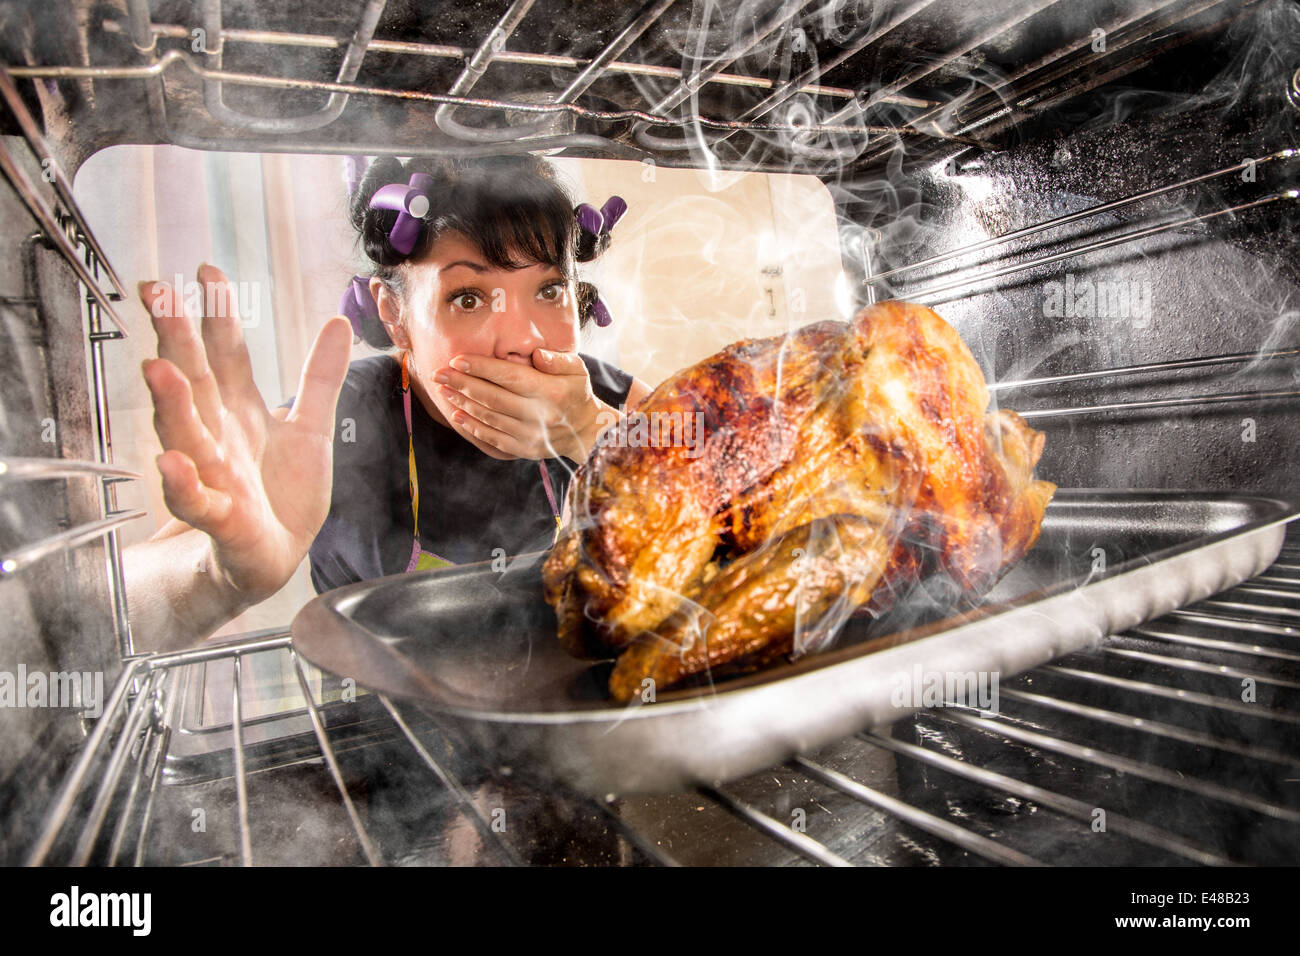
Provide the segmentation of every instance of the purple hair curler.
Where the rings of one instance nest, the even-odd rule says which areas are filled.
[[[576,208],[576,216],[581,227],[586,231],[595,235],[607,235],[627,210],[627,204],[620,196],[611,196],[599,210],[586,203],[579,204]]]
[[[423,173],[412,173],[408,186],[397,183],[384,186],[375,192],[369,203],[369,208],[394,210],[398,212],[398,218],[389,233],[389,241],[393,248],[403,255],[409,255],[414,248],[420,232],[423,217],[430,211],[429,193],[434,185],[433,177]]]
[[[362,337],[362,318],[368,317],[376,321],[380,320],[378,308],[370,291],[368,278],[354,275],[340,302],[339,312],[348,318],[358,339]]]
[[[603,225],[603,217],[601,213],[589,204],[583,203],[576,208],[576,216],[580,225],[585,231],[594,235],[600,235]]]
[[[611,231],[627,210],[629,205],[619,196],[615,195],[610,197],[601,208],[600,212],[603,220],[603,232]]]
[[[620,197],[616,195],[608,198],[599,211],[587,203],[578,204],[575,213],[581,228],[587,232],[599,236],[607,235],[627,211],[629,205]],[[597,325],[602,328],[611,325],[612,317],[608,309],[598,295],[590,308]]]

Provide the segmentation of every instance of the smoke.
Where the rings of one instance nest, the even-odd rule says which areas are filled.
[[[723,4],[702,1],[693,7],[693,29],[670,39],[688,79],[703,70],[729,69],[770,78],[772,88],[755,91],[636,77],[640,98],[695,118],[683,129],[635,128],[640,144],[677,153],[677,162],[706,171],[706,182],[725,188],[745,169],[777,168],[823,180],[835,202],[850,308],[880,298],[907,297],[942,306],[993,381],[1230,351],[1212,338],[1228,316],[1250,330],[1248,352],[1293,344],[1296,287],[1280,279],[1274,254],[1238,254],[1215,240],[1256,242],[1255,209],[1194,222],[1127,242],[1127,234],[1252,202],[1294,174],[1289,162],[1273,162],[1257,183],[1235,174],[920,269],[900,268],[1027,226],[1289,146],[1295,116],[1280,107],[1278,84],[1294,70],[1297,7],[1276,2],[1246,12],[1215,35],[1213,17],[1140,5],[1116,9],[994,10],[992,5],[917,4],[910,20],[884,32],[889,41],[942,37],[945,54],[900,65],[869,56],[858,59],[850,97],[801,92],[797,83],[880,26],[884,10],[820,4],[775,24],[755,15],[721,38],[703,31],[724,21]],[[928,567],[900,605],[872,625],[872,635],[951,613],[969,595],[942,568]],[[1143,51],[1159,28],[1190,34],[1199,74],[1163,76]],[[793,656],[828,648],[855,608],[839,601],[819,619],[799,609]],[[1216,124],[1237,138],[1200,142],[1196,162],[1164,162],[1192,133]],[[1204,295],[1191,304],[1182,288],[1209,254],[1222,281],[1205,284]],[[751,133],[717,128],[703,117],[738,114],[759,124]],[[1103,247],[1044,267],[1032,263],[1085,244]],[[989,411],[1033,401],[1018,393],[994,396]],[[1046,301],[1053,289],[1079,295],[1061,312]],[[1174,329],[1185,322],[1200,329],[1197,342],[1179,341]],[[706,261],[717,252],[706,228],[695,237]],[[776,415],[786,384],[778,373],[769,401]],[[1239,113],[1247,109],[1265,118],[1242,131]],[[1108,74],[1095,63],[1125,64],[1131,76]],[[1070,439],[1058,428],[1047,444],[1059,452]],[[991,270],[1029,264],[992,280],[977,281]],[[1252,362],[1226,376],[1249,378],[1261,363]],[[943,94],[917,103],[916,91],[941,89]],[[908,544],[933,549],[934,541],[922,535]],[[860,619],[880,616],[869,606],[856,611]],[[1173,130],[1174,141],[1161,143],[1161,128]],[[749,554],[779,546],[774,537]],[[1079,394],[1059,389],[1059,404]],[[1056,547],[1078,548],[1068,534]],[[875,284],[865,278],[898,269]]]

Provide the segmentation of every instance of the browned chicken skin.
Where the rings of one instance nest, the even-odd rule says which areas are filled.
[[[703,416],[703,443],[663,441],[599,444],[569,487],[573,516],[542,569],[546,598],[556,611],[562,645],[580,657],[620,655],[610,680],[610,694],[623,702],[639,694],[647,677],[660,690],[705,671],[746,669],[818,647],[858,607],[882,612],[920,575],[942,571],[970,597],[986,592],[1034,544],[1055,485],[1032,477],[1045,439],[1009,409],[985,415],[989,400],[983,375],[955,330],[926,307],[893,301],[865,308],[849,323],[824,321],[779,337],[739,342],[666,380],[633,411],[653,424]]]

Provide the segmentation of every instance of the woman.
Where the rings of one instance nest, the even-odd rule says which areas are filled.
[[[601,212],[573,205],[543,159],[527,155],[463,163],[382,158],[371,165],[352,196],[352,219],[375,272],[350,287],[341,317],[326,322],[310,351],[295,399],[269,412],[255,387],[237,316],[223,307],[226,277],[209,265],[197,273],[206,294],[201,344],[175,292],[163,283],[140,283],[158,335],[159,357],[142,365],[155,404],[155,426],[165,451],[157,460],[173,522],[123,555],[133,629],[140,650],[189,645],[281,589],[307,554],[317,591],[387,574],[489,559],[550,547],[558,530],[568,477],[621,407],[636,405],[651,389],[625,372],[576,352],[580,327],[609,319],[592,286],[575,282],[575,264],[603,253],[621,209],[613,199]],[[352,334],[396,352],[348,363]]]

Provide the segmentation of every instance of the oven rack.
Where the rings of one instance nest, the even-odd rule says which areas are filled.
[[[335,128],[324,143],[301,138],[302,133],[329,129],[343,117],[351,96],[388,98],[433,108],[434,123],[452,142],[470,145],[440,147],[414,142],[393,152],[474,154],[484,144],[500,149],[578,149],[625,158],[653,158],[670,165],[699,162],[681,154],[704,149],[713,164],[739,167],[733,154],[715,149],[738,132],[784,135],[787,159],[800,162],[880,161],[910,141],[922,140],[916,163],[968,145],[987,146],[994,135],[1053,104],[1140,68],[1173,47],[1216,30],[1254,6],[1259,0],[1140,0],[1106,13],[1104,49],[1096,50],[1093,35],[1080,35],[1006,74],[991,69],[972,87],[948,74],[963,62],[980,62],[982,50],[1011,46],[1038,17],[1053,18],[1062,0],[1019,0],[975,17],[947,48],[918,50],[911,69],[871,90],[823,84],[823,73],[870,62],[886,44],[900,42],[921,23],[936,0],[913,0],[877,23],[856,23],[841,37],[841,3],[786,0],[770,4],[754,24],[713,55],[683,51],[683,67],[648,61],[653,45],[636,46],[653,26],[687,14],[670,0],[649,0],[629,15],[590,59],[507,49],[534,6],[536,0],[515,0],[472,48],[374,36],[387,6],[383,0],[359,2],[351,35],[231,28],[223,21],[221,0],[201,0],[195,23],[153,23],[148,0],[126,0],[126,20],[103,19],[93,26],[105,35],[128,35],[138,63],[12,66],[12,75],[50,79],[140,80],[144,82],[153,132],[163,142],[207,148],[366,153],[379,148],[374,134],[357,139]],[[333,78],[269,75],[224,69],[226,44],[266,49],[305,48],[342,51]],[[353,83],[371,51],[416,62],[460,62],[463,69],[445,93]],[[300,116],[253,116],[230,109],[222,99],[225,84],[329,94],[324,106]],[[568,78],[563,87],[523,101],[467,95],[487,71],[540,66]],[[807,51],[808,64],[783,82],[736,68],[742,57],[769,40]],[[576,101],[604,77],[667,81],[666,93],[635,87],[645,103],[621,109],[598,109]],[[178,126],[171,121],[164,75],[181,66],[202,84],[203,111],[185,106],[192,119]],[[735,118],[690,112],[699,91],[727,87],[767,92]],[[522,126],[481,127],[459,124],[453,114],[459,109],[538,116]],[[631,123],[630,132],[617,138],[553,130],[577,118]],[[729,24],[691,23],[701,52]],[[219,124],[242,136],[200,136],[182,131]],[[211,39],[201,54],[186,52],[196,27]],[[902,119],[882,124],[871,120],[883,105]],[[660,135],[658,128],[677,129],[679,136]],[[159,39],[174,45],[160,54]]]
[[[1003,705],[995,717],[953,706],[932,708],[740,780],[700,787],[694,794],[591,799],[548,786],[548,812],[589,821],[619,853],[599,861],[668,865],[716,862],[845,865],[868,863],[980,863],[1026,865],[1128,861],[1215,865],[1293,863],[1300,838],[1300,649],[1300,535],[1290,531],[1278,559],[1265,573],[1215,597],[1112,636],[1095,649],[1036,668],[1001,690]],[[154,831],[163,805],[188,807],[195,801],[167,796],[205,782],[223,788],[231,818],[229,844],[191,863],[251,864],[283,861],[252,839],[251,792],[287,766],[312,762],[329,773],[334,816],[345,813],[352,844],[343,858],[373,864],[429,861],[406,853],[447,822],[421,818],[398,838],[373,834],[377,785],[362,785],[354,758],[368,748],[387,747],[378,761],[419,768],[415,792],[440,791],[439,813],[474,827],[481,841],[476,862],[509,865],[531,860],[529,839],[494,826],[495,812],[475,801],[464,778],[487,779],[510,798],[510,792],[536,798],[537,791],[511,780],[511,769],[470,762],[433,716],[412,705],[376,695],[325,704],[284,633],[264,633],[209,648],[132,658],[59,794],[28,858],[28,863],[159,863]],[[241,662],[268,651],[289,656],[307,703],[302,733],[276,744],[279,761],[248,741],[254,723],[244,719]],[[229,757],[201,774],[171,752],[179,735],[196,732],[183,724],[193,669],[231,667],[231,722],[202,731],[229,735]],[[672,834],[687,813],[695,826],[705,819],[733,859],[703,860],[700,848],[673,849]],[[992,831],[973,807],[1003,814],[1007,826]],[[530,825],[544,829],[549,816],[533,815]]]
[[[938,277],[939,281],[914,289],[893,290],[897,297],[920,302],[957,289],[966,289],[1012,274],[1209,220],[1282,201],[1294,201],[1300,198],[1300,189],[1288,188],[1250,201],[1196,215],[1160,222],[1083,244],[1048,255],[1033,256],[1026,261],[990,269],[983,263],[954,270],[958,275],[967,270],[976,270],[957,279]],[[907,272],[930,268],[946,262],[1114,211],[1194,185],[1218,179],[1278,160],[1288,163],[1300,156],[1300,149],[1288,147],[1179,182],[1154,188],[1026,226],[1000,235],[972,243],[864,278],[866,284],[874,287],[885,280]]]
[[[133,652],[117,528],[148,513],[142,510],[120,509],[117,504],[117,483],[141,478],[137,472],[113,467],[112,441],[103,343],[126,338],[129,333],[116,305],[126,298],[125,287],[72,195],[71,182],[45,139],[7,71],[0,64],[0,95],[17,124],[35,165],[42,170],[41,179],[51,185],[56,203],[52,205],[6,142],[0,140],[0,169],[36,223],[37,231],[28,237],[27,248],[39,242],[57,252],[74,274],[85,294],[86,321],[98,462],[11,458],[0,460],[0,474],[7,480],[90,477],[99,479],[102,519],[84,523],[0,556],[0,575],[16,573],[50,555],[105,537],[108,555],[108,589],[118,653],[125,657]],[[105,319],[113,326],[105,330]],[[112,288],[102,288],[105,280]]]

